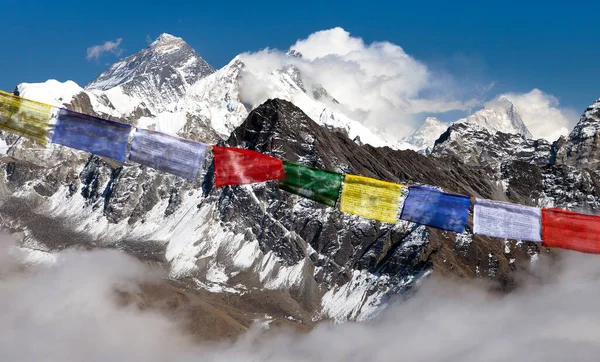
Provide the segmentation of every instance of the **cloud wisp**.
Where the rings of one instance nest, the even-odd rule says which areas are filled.
[[[123,38],[118,38],[113,41],[107,41],[100,45],[95,45],[87,48],[87,53],[86,58],[88,61],[98,59],[106,53],[111,53],[115,55],[115,56],[119,56],[123,53],[123,49],[120,48]]]

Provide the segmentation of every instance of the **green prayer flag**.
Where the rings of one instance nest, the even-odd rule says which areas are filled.
[[[301,164],[283,161],[283,165],[285,177],[284,179],[279,180],[279,188],[284,190],[333,207],[337,202],[344,175],[328,171],[305,166]]]

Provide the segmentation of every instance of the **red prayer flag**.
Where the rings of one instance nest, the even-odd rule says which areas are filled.
[[[243,149],[227,147],[213,146],[215,170],[215,182],[217,187],[232,185],[238,185],[254,183],[285,178],[282,160],[257,152]]]
[[[600,216],[582,214],[568,211],[556,208],[542,209],[542,232],[543,246],[567,249],[588,253],[600,254]]]

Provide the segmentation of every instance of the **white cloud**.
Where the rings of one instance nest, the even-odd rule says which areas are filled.
[[[176,323],[157,313],[140,311],[135,305],[119,306],[116,299],[117,292],[138,293],[140,283],[159,281],[159,276],[139,261],[115,250],[106,250],[89,252],[67,251],[58,253],[54,262],[23,266],[29,253],[10,245],[6,236],[0,234],[0,259],[3,263],[0,272],[0,324],[3,328],[0,338],[0,361],[161,361],[170,360],[173,355],[184,357],[197,349],[189,338],[185,337]],[[8,261],[14,267],[8,268],[4,264]],[[188,355],[186,361],[195,359]]]
[[[578,113],[574,110],[560,107],[558,98],[552,95],[545,93],[538,89],[534,89],[529,92],[524,94],[512,93],[502,95],[509,99],[516,107],[526,125],[535,138],[543,138],[552,141],[563,135],[568,134],[575,124],[578,119]]]
[[[177,323],[159,312],[116,303],[115,291],[137,292],[139,284],[156,282],[160,277],[138,260],[113,250],[87,252],[67,251],[58,253],[52,263],[23,266],[24,253],[0,234],[0,323],[4,328],[0,337],[0,361],[145,361],[276,361],[280,362],[313,361],[447,361],[536,361],[595,360],[600,352],[600,315],[596,312],[600,298],[600,264],[594,256],[564,252],[558,262],[541,257],[522,278],[522,288],[508,295],[485,292],[481,285],[455,280],[430,279],[407,301],[394,303],[377,318],[369,322],[335,325],[323,323],[311,332],[299,335],[283,331],[263,335],[252,329],[237,341],[219,344],[204,344],[193,342]]]
[[[297,41],[291,48],[301,53],[307,60],[313,60],[333,55],[343,56],[353,52],[361,52],[365,49],[365,45],[362,39],[351,37],[349,33],[342,28],[338,27],[328,30],[319,31],[312,34],[306,39]]]
[[[123,49],[119,48],[122,41],[122,38],[118,38],[113,41],[107,41],[101,45],[95,45],[87,48],[87,57],[86,55],[87,60],[97,59],[105,53],[109,52],[117,56],[119,56],[123,53]]]
[[[309,93],[312,86],[322,85],[341,105],[327,104],[347,116],[383,133],[391,133],[397,139],[410,134],[422,120],[420,113],[441,113],[458,110],[466,111],[472,109],[474,104],[480,104],[449,75],[433,72],[423,63],[406,53],[400,46],[387,42],[375,42],[367,45],[361,38],[353,37],[341,27],[312,33],[308,38],[297,41],[290,49],[302,53],[302,58],[292,58],[277,50],[266,49],[255,53],[242,54],[242,59],[246,65],[246,70],[240,96],[244,102],[256,106],[272,93],[267,83],[258,80],[265,79],[273,71],[289,64],[295,65],[301,72],[303,81]]]

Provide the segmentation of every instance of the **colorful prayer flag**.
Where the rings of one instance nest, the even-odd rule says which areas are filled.
[[[600,216],[582,214],[556,208],[551,208],[547,209],[542,209],[542,246],[554,247],[572,250],[588,253],[600,254]]]
[[[202,167],[206,154],[207,145],[201,143],[176,137],[159,132],[142,129],[136,129],[133,140],[129,159],[134,162],[191,180],[195,179],[198,172]]]
[[[213,146],[215,170],[215,183],[217,187],[229,185],[240,185],[267,181],[285,178],[282,161],[281,160],[258,152],[237,148]]]
[[[539,208],[489,200],[477,199],[474,206],[474,233],[495,237],[522,240],[534,241],[541,242],[541,209]]]
[[[286,178],[279,180],[278,187],[284,190],[304,197],[334,207],[337,201],[342,183],[343,175],[328,171],[305,166],[301,164],[283,161],[283,167]]]
[[[397,222],[401,189],[402,185],[350,174],[346,174],[344,177],[340,202],[340,211],[384,222],[393,223]]]
[[[459,233],[463,232],[466,226],[470,205],[470,199],[468,196],[449,194],[424,186],[410,186],[408,195],[405,201],[401,215],[401,219],[445,230],[453,231]]]
[[[114,122],[91,116],[64,109],[60,109],[58,114],[52,141],[54,143],[84,151],[97,155],[112,158],[123,163],[126,161],[126,151],[128,143],[129,134],[131,129],[130,125]]]
[[[29,138],[43,145],[47,145],[49,138],[49,121],[51,117],[52,110],[52,106],[23,98],[7,93],[0,91],[0,129]]]

